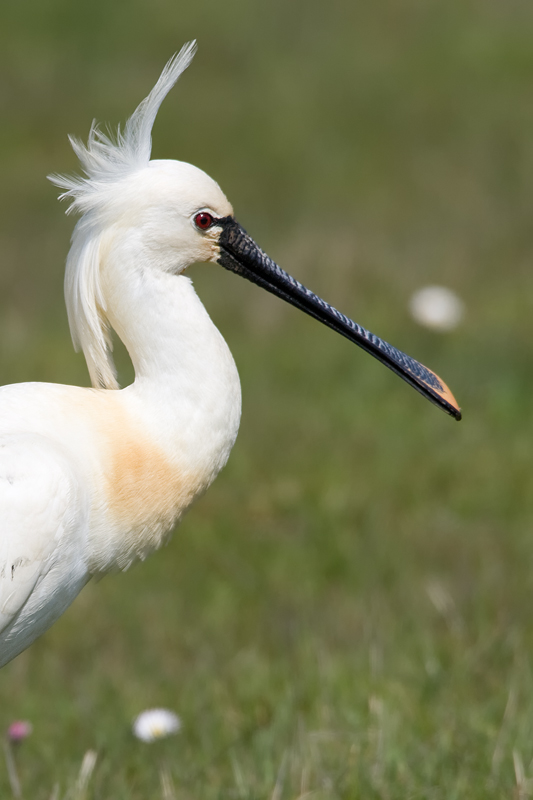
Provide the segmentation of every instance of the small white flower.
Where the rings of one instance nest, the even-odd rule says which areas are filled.
[[[138,715],[133,724],[133,731],[135,736],[139,739],[145,742],[152,742],[158,739],[177,733],[181,727],[181,719],[173,712],[166,709],[149,709]]]
[[[442,332],[452,331],[461,321],[465,310],[463,301],[451,290],[441,286],[429,286],[415,292],[411,298],[409,306],[413,319],[421,325]]]

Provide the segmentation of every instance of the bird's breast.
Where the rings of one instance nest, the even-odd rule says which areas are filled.
[[[133,561],[145,558],[165,542],[173,527],[197,496],[207,488],[216,474],[209,466],[194,461],[183,453],[171,454],[171,448],[164,449],[158,441],[147,435],[143,425],[121,406],[109,409],[98,422],[100,441],[98,448],[99,460],[96,483],[96,501],[94,505],[94,524],[91,528],[91,571],[98,572],[127,568]]]

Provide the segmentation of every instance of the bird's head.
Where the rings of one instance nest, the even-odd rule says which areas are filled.
[[[204,172],[191,164],[172,160],[151,160],[146,167],[136,170],[113,184],[95,214],[87,212],[86,222],[92,215],[95,229],[104,237],[106,252],[112,249],[117,262],[125,264],[134,260],[145,269],[167,272],[176,275],[181,274],[192,263],[218,261],[221,228],[216,221],[233,216],[232,207],[217,183]]]

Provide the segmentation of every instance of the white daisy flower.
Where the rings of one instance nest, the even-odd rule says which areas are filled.
[[[459,325],[463,318],[465,310],[463,301],[451,290],[441,286],[428,286],[414,293],[411,298],[409,306],[413,319],[421,325],[440,332],[450,331]]]
[[[133,723],[133,731],[135,736],[139,739],[145,742],[151,742],[177,733],[181,728],[181,719],[173,712],[166,709],[149,709],[139,714]]]

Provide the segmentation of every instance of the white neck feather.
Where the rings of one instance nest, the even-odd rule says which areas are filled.
[[[108,310],[109,322],[128,349],[135,371],[135,382],[124,390],[101,393],[119,411],[111,428],[107,428],[108,445],[113,439],[113,453],[105,458],[103,469],[112,475],[106,505],[109,511],[92,532],[92,571],[106,571],[112,565],[124,568],[137,558],[142,558],[161,545],[169,531],[196,496],[207,488],[226,462],[237,435],[240,420],[241,398],[238,374],[229,349],[197,296],[189,278],[145,267],[144,255],[124,261],[124,252],[117,248],[109,251],[101,267],[101,286]]]
[[[199,299],[189,278],[182,275],[176,276],[147,264],[146,252],[137,246],[128,247],[128,254],[119,246],[107,251],[105,260],[101,267],[102,292],[106,300],[108,321],[128,350],[135,372],[135,382],[129,390],[157,405],[159,419],[168,434],[179,423],[180,448],[184,446],[183,435],[193,442],[199,457],[205,445],[207,455],[220,449],[224,464],[237,434],[241,407],[240,383],[234,360],[224,340]]]

